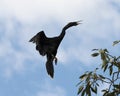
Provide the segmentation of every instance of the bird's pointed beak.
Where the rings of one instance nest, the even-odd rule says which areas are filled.
[[[82,22],[81,24],[82,20],[78,21],[77,20],[77,25],[82,24]]]

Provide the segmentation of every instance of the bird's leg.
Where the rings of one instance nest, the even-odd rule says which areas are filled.
[[[58,62],[57,57],[53,58],[55,59],[55,65],[57,65],[57,60]]]
[[[52,54],[53,59],[55,59],[55,65],[57,65],[57,60],[58,62],[57,58],[58,57],[56,57]]]

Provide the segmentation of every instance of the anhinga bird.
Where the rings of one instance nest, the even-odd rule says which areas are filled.
[[[36,50],[39,51],[40,55],[45,56],[46,54],[47,60],[46,64],[46,68],[48,75],[50,75],[53,79],[54,75],[54,71],[53,62],[54,60],[56,65],[57,63],[57,57],[56,59],[57,50],[61,42],[65,35],[67,29],[73,26],[78,26],[76,25],[80,24],[81,21],[77,21],[79,22],[71,22],[66,25],[62,30],[61,34],[59,36],[51,38],[49,38],[45,35],[44,31],[41,31],[38,33],[28,41],[31,42],[36,43]]]

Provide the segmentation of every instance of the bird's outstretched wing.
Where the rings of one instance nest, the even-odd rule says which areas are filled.
[[[46,36],[44,32],[45,31],[41,31],[39,32],[28,41],[31,42],[36,43],[36,45],[37,45],[43,42],[44,40],[45,38],[46,40]]]
[[[32,42],[36,44],[36,50],[39,51],[40,55],[45,56],[46,54],[45,42],[47,37],[46,36],[44,32],[45,31],[41,31],[39,32],[28,41],[31,42]]]

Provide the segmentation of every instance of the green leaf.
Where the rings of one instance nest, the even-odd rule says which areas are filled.
[[[102,60],[106,60],[105,54],[104,51],[101,51],[101,58]]]
[[[84,80],[87,75],[88,74],[84,74],[79,77],[81,80]]]
[[[100,49],[92,49],[92,51],[98,51]]]
[[[100,86],[98,85],[100,84],[96,83],[97,86]]]
[[[97,86],[95,86],[95,89],[97,95]]]
[[[95,71],[96,71],[100,68],[96,68]]]
[[[104,72],[105,72],[108,66],[108,64],[106,64],[106,66],[104,68]]]
[[[83,81],[81,81],[78,83],[77,84],[76,86],[80,85]]]
[[[84,96],[86,90],[83,90],[81,96]]]
[[[79,95],[82,91],[84,87],[85,86],[80,86],[77,94]]]
[[[120,89],[120,84],[114,84],[113,86],[118,89]]]
[[[97,79],[98,77],[96,73],[93,74],[93,79]]]
[[[109,66],[110,71],[109,72],[110,75],[112,75],[113,71],[113,65]]]
[[[91,93],[90,89],[91,87],[89,81],[88,83],[85,90],[86,90],[86,94],[89,96],[91,96]]]
[[[89,82],[90,80],[91,75],[92,77],[92,72],[89,72],[87,75],[86,82]]]
[[[88,76],[91,76],[93,72],[91,70],[88,74]]]
[[[120,42],[120,40],[115,41],[113,42],[113,46],[114,46]]]
[[[105,77],[99,74],[99,76],[101,79],[105,79]]]
[[[109,53],[107,49],[104,49],[104,53],[105,52]]]
[[[102,89],[103,95],[103,96],[107,96],[108,92],[108,89],[104,89],[103,91]]]
[[[108,89],[103,89],[102,92],[108,92]]]
[[[108,63],[105,59],[102,64],[102,68],[104,72],[105,72],[108,66]]]
[[[92,93],[93,91],[96,95],[97,93],[97,86],[94,87],[96,88],[91,87]]]
[[[99,53],[94,53],[90,55],[93,57],[95,57],[99,55]]]

